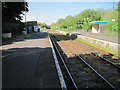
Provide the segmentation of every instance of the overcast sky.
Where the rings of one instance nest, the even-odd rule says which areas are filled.
[[[113,2],[37,2],[29,1],[28,4],[29,11],[26,16],[27,16],[27,21],[34,21],[38,20],[38,22],[42,22],[43,24],[43,22],[49,25],[55,22],[60,18],[64,18],[69,15],[72,15],[73,16],[85,10],[86,9],[96,9],[100,8],[104,9],[113,8]],[[24,21],[25,21],[24,17],[23,20]],[[108,1],[110,0],[106,0]]]

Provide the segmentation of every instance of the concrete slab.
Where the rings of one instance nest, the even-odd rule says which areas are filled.
[[[74,38],[79,38],[83,40],[85,40],[89,42],[97,45],[112,51],[115,52],[119,53],[120,51],[119,47],[120,49],[120,41],[119,43],[120,38],[116,37],[108,36],[104,36],[100,34],[96,34],[89,32],[71,32],[73,31],[69,32],[60,31],[60,33],[63,33],[67,35],[68,34],[70,36],[74,36]]]
[[[1,46],[1,49],[3,53],[2,62],[2,87],[5,88],[60,88],[60,82],[58,77],[57,72],[55,65],[54,60],[52,53],[52,51],[49,40],[48,35],[46,32],[41,32],[43,33],[38,32],[40,33],[34,33],[32,34],[27,38],[23,41],[17,42],[7,45]]]
[[[116,37],[108,36],[104,36],[100,34],[96,34],[89,32],[69,32],[71,33],[75,33],[81,35],[87,36],[98,39],[107,41],[115,43],[119,43],[120,45],[119,39],[120,41],[120,38]]]

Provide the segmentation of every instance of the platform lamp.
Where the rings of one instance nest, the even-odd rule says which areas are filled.
[[[37,23],[39,21],[39,17],[40,13],[37,13],[36,16]]]

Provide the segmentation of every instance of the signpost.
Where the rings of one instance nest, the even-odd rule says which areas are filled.
[[[112,19],[112,34],[114,34],[114,25],[115,19]]]

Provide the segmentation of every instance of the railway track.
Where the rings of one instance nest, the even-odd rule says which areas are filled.
[[[113,89],[117,90],[117,87],[116,87],[110,82],[106,79],[96,70],[87,62],[86,61],[85,59],[78,55],[75,56],[77,57],[71,58],[65,58],[65,56],[63,54],[62,50],[60,50],[60,48],[58,44],[56,42],[55,37],[58,40],[62,40],[58,38],[59,37],[54,36],[52,38],[51,36],[52,42],[53,44],[57,54],[57,58],[61,59],[58,61],[62,61],[61,65],[63,69],[62,68],[63,72],[63,75],[64,73],[66,84],[67,82],[68,89],[72,89],[75,88],[73,89],[86,88],[102,88],[100,87],[105,88]]]
[[[86,48],[90,50],[94,56],[98,57],[102,60],[103,60],[108,63],[115,67],[116,69],[117,67],[120,71],[120,64],[114,63],[110,60],[109,59],[110,56],[111,58],[112,54],[107,55],[108,59],[103,57],[104,56],[99,56],[101,55],[97,54],[95,50],[90,48],[89,46],[84,46],[84,44],[81,44],[81,46]],[[54,37],[58,39],[56,40],[60,40],[58,41],[63,40],[64,37],[65,39],[66,40],[73,40],[69,37],[64,35],[63,34],[61,38],[61,34],[60,36],[58,35],[60,37],[56,37],[56,36]],[[106,58],[106,55],[105,56]]]
[[[59,63],[63,72],[62,72],[64,76],[65,81],[67,86],[67,89],[71,90],[69,89],[73,90],[76,89],[77,90],[78,88],[75,82],[74,81],[74,80],[66,64],[63,59],[63,58],[58,49],[55,42],[51,39],[52,42],[55,50],[56,52],[57,57],[59,61]]]
[[[89,49],[92,53],[94,55],[98,57],[107,62],[116,67],[120,69],[120,64],[114,63],[106,58],[102,57],[101,56],[97,54],[95,50],[90,48],[89,46],[85,46],[85,48]],[[60,36],[57,34],[56,33],[55,38],[57,38],[58,41],[62,40],[74,40],[69,37],[65,35],[60,35]],[[108,58],[112,56],[112,54],[106,56],[108,57]],[[84,44],[81,44],[82,47],[84,47]],[[56,35],[57,35],[58,36],[56,36]],[[73,36],[73,38],[74,38],[74,37]],[[64,38],[65,39],[63,39],[63,38]]]

